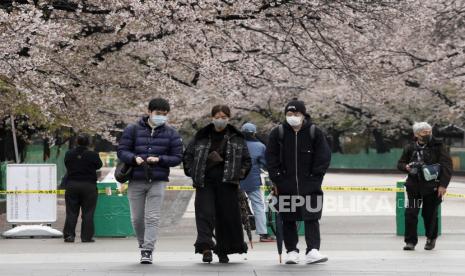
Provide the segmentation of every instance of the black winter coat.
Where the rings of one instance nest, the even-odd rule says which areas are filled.
[[[90,150],[86,147],[79,146],[75,148],[68,151],[65,156],[64,161],[67,171],[66,176],[66,181],[83,181],[96,183],[97,179],[97,175],[96,171],[100,169],[103,165],[98,153]]]
[[[246,178],[251,168],[251,160],[243,134],[233,126],[228,124],[225,137],[227,141],[225,145],[226,149],[223,177],[222,181],[239,185],[240,180],[242,180]],[[210,124],[197,132],[194,138],[189,144],[184,152],[183,163],[185,174],[193,179],[193,187],[204,187],[207,161],[211,144],[211,140],[210,133],[213,131],[214,125]]]
[[[440,164],[441,168],[439,176],[439,181],[426,181],[422,174],[413,175],[409,174],[406,182],[406,186],[409,191],[420,193],[424,195],[434,192],[438,185],[442,186],[447,188],[452,176],[452,162],[450,156],[446,147],[441,140],[434,138],[426,145],[423,151],[423,162],[428,165],[433,164]],[[417,161],[416,157],[414,157],[414,152],[417,147],[417,142],[413,142],[405,146],[401,157],[398,162],[398,170],[408,173],[406,169],[406,165],[413,161]]]
[[[312,208],[318,195],[322,199],[323,193],[321,187],[324,176],[329,166],[331,158],[331,151],[323,132],[318,128],[315,129],[315,136],[312,142],[310,131],[311,124],[309,116],[307,116],[300,131],[296,133],[290,125],[286,122],[283,123],[284,134],[282,142],[283,144],[283,150],[280,146],[279,131],[277,127],[272,130],[269,136],[269,142],[267,146],[266,157],[268,171],[271,180],[276,186],[280,195],[290,195],[311,196],[312,200]],[[308,212],[305,208],[301,208],[294,212],[282,213],[284,220],[304,220],[317,219],[321,218],[321,212]]]

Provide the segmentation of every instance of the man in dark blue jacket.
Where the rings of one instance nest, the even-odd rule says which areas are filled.
[[[140,119],[138,123],[128,126],[120,139],[117,153],[120,160],[125,163],[133,166],[132,175],[129,181],[128,196],[130,204],[132,222],[141,250],[141,263],[146,264],[152,263],[152,252],[158,236],[160,212],[164,196],[165,184],[169,179],[170,168],[179,165],[182,160],[183,144],[180,136],[175,129],[165,124],[170,110],[170,105],[165,99],[157,98],[150,101],[148,108],[148,115]]]

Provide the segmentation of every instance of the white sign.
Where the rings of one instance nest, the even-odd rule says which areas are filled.
[[[15,194],[7,194],[7,221],[13,223],[24,223],[29,222],[33,223],[50,222],[55,222],[57,218],[57,194],[47,194],[33,193],[34,191],[53,190],[57,190],[57,169],[55,164],[9,164],[7,167],[7,180],[6,187],[8,191],[18,191],[21,193]]]

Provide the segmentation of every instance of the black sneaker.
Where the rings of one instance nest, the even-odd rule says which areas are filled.
[[[403,248],[403,250],[407,251],[411,251],[415,250],[415,245],[411,243],[407,243]]]
[[[211,263],[213,260],[213,258],[211,250],[206,250],[203,252],[203,256],[202,261],[206,263]]]
[[[141,256],[140,263],[143,264],[152,264],[152,251],[148,250],[142,250],[141,252]]]
[[[436,240],[434,239],[427,239],[427,241],[424,247],[425,250],[433,250],[435,248],[435,244]]]
[[[228,259],[227,255],[219,255],[218,258],[219,258],[219,262],[222,263],[229,263],[229,257]]]

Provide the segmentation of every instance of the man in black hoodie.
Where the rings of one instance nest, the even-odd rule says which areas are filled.
[[[321,218],[323,194],[321,187],[323,178],[330,163],[331,152],[323,132],[313,125],[302,101],[293,100],[285,106],[286,121],[271,131],[266,152],[266,160],[270,178],[275,186],[275,192],[278,196],[278,202],[286,202],[286,210],[282,208],[284,204],[278,204],[278,209],[283,219],[283,238],[288,255],[286,260],[286,264],[295,264],[299,262],[299,252],[297,248],[298,238],[298,230],[295,221],[303,220],[305,225],[305,237],[307,246],[306,255],[306,264],[325,262],[328,258],[319,253],[320,241],[319,219]]]

